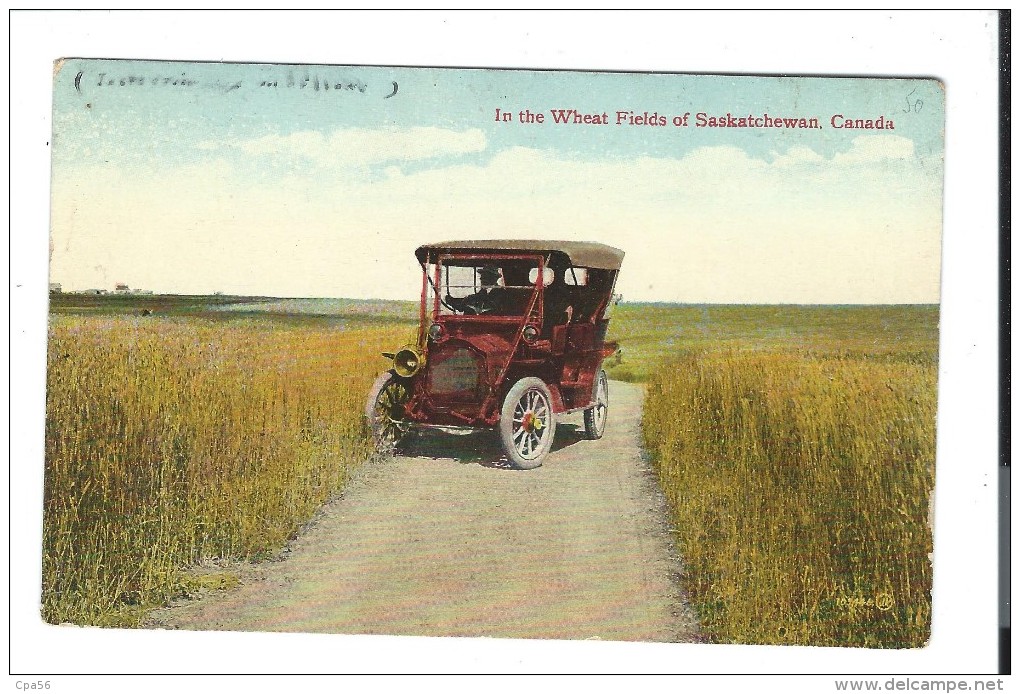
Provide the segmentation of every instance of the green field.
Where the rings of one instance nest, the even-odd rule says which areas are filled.
[[[931,534],[926,518],[933,479],[938,307],[692,306],[625,303],[615,308],[609,336],[623,347],[607,366],[612,378],[648,383],[643,427],[648,450],[671,509],[686,572],[684,579],[706,635],[714,641],[898,647],[922,645],[930,632]],[[188,589],[187,567],[202,561],[246,560],[273,555],[326,499],[340,492],[350,471],[370,454],[360,423],[364,394],[385,363],[379,356],[414,334],[417,306],[410,302],[234,297],[93,296],[52,294],[48,352],[43,615],[48,621],[90,624],[133,624],[144,610]]]
[[[829,306],[677,305],[651,304],[624,304],[615,308],[608,338],[620,341],[623,358],[608,369],[610,376],[619,380],[646,382],[659,366],[677,355],[734,350],[783,350],[805,355],[838,356],[876,361],[931,363],[937,359],[938,337],[938,306]]]
[[[372,324],[418,324],[418,304],[405,301],[252,297],[217,295],[92,295],[65,293],[50,294],[50,315],[103,316],[132,316],[162,318],[191,318],[219,322],[234,322],[248,319],[269,320],[282,324],[337,326],[349,323],[357,325]]]

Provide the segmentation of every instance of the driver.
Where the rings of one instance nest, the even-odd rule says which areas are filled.
[[[507,290],[497,285],[501,274],[496,266],[483,266],[477,270],[481,287],[478,292],[461,298],[456,298],[447,293],[445,303],[455,310],[463,313],[474,314],[500,314],[504,312],[507,304]]]

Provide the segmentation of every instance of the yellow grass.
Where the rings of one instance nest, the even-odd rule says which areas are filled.
[[[99,624],[130,622],[131,607],[162,603],[174,592],[180,569],[194,562],[214,558],[248,559],[266,556],[281,548],[318,506],[341,489],[352,468],[371,453],[362,425],[363,402],[372,381],[385,364],[378,354],[405,339],[406,327],[366,327],[345,330],[320,326],[281,327],[257,320],[226,324],[191,319],[51,317],[48,355],[42,616],[48,621]]]
[[[934,472],[937,312],[936,307],[670,307],[652,305],[618,308],[613,330],[625,353],[609,367],[616,377],[649,380],[644,419],[645,440],[673,512],[689,590],[706,634],[722,642],[894,647],[923,645],[929,634],[931,577],[928,505]],[[272,555],[325,501],[341,489],[351,469],[371,453],[361,422],[364,397],[384,362],[378,354],[406,341],[410,323],[348,321],[345,330],[328,317],[247,318],[51,316],[48,361],[42,616],[53,623],[130,624],[148,607],[190,587],[180,570],[203,559],[253,559]]]
[[[646,443],[673,511],[679,546],[687,568],[686,582],[706,632],[721,642],[887,647],[923,646],[930,632],[931,598],[929,495],[933,485],[935,450],[936,368],[934,359],[909,355],[904,359],[869,360],[866,356],[821,355],[781,349],[765,352],[735,350],[685,354],[658,371],[649,384],[643,425]]]

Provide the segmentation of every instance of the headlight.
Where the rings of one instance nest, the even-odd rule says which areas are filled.
[[[394,369],[399,376],[408,378],[414,375],[420,370],[424,360],[423,356],[413,347],[404,347],[395,354],[394,361]]]
[[[534,341],[538,337],[539,331],[535,326],[531,325],[527,325],[524,329],[523,334],[524,340],[530,343]]]
[[[428,335],[433,341],[437,341],[441,339],[443,335],[443,327],[437,323],[433,323],[428,330]]]

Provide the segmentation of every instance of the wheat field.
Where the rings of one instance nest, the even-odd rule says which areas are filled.
[[[261,559],[280,549],[321,504],[341,490],[348,475],[371,451],[362,423],[364,396],[384,363],[378,354],[406,338],[407,328],[397,324],[339,328],[314,323],[285,325],[262,320],[212,321],[184,317],[72,316],[51,316],[48,344],[42,615],[48,622],[108,625],[133,624],[147,607],[163,603],[179,589],[182,569],[203,559]]]
[[[732,338],[727,346],[709,351],[681,343],[677,355],[650,369],[643,423],[645,441],[672,512],[678,546],[686,566],[685,582],[706,634],[718,642],[879,647],[919,647],[928,641],[931,620],[932,542],[929,501],[934,482],[937,360],[934,342],[923,339],[937,331],[937,313],[927,309],[886,311],[890,327],[885,337],[856,328],[851,338],[815,331],[809,347],[796,334],[753,340],[729,324]]]
[[[644,441],[667,499],[686,574],[682,577],[706,637],[719,642],[888,647],[919,647],[930,634],[931,595],[929,504],[934,472],[938,307],[796,307],[621,305],[612,319],[611,338],[621,340],[623,355],[607,364],[611,378],[646,382]],[[361,422],[365,394],[385,363],[378,354],[405,342],[413,329],[413,305],[342,305],[333,316],[315,301],[243,305],[220,312],[197,300],[158,298],[144,304],[161,315],[138,316],[141,299],[85,302],[65,297],[50,318],[48,347],[42,615],[48,622],[132,626],[151,608],[182,592],[188,567],[207,560],[242,561],[270,557],[285,544],[372,451]]]

